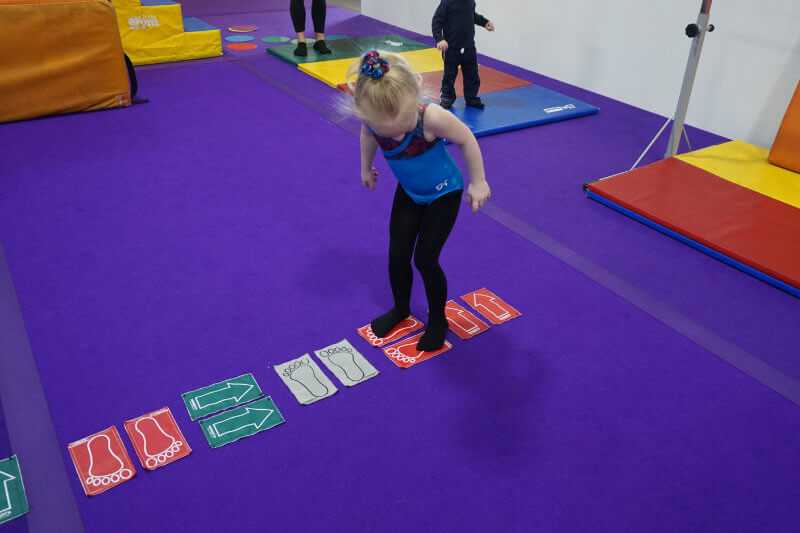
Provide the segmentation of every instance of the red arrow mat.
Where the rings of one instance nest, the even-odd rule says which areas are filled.
[[[516,309],[498,296],[486,288],[483,288],[460,297],[493,324],[498,325],[522,316],[521,312]]]

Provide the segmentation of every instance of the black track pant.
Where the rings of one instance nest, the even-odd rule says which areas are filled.
[[[290,11],[296,33],[305,32],[306,20],[305,0],[291,0]],[[313,0],[312,5],[312,18],[314,26],[315,33],[324,33],[326,21],[326,0]]]
[[[456,220],[461,202],[462,191],[455,191],[444,196],[427,205],[420,205],[415,203],[398,184],[393,203],[390,225],[389,273],[396,310],[407,311],[409,308],[413,276],[411,264],[413,260],[423,279],[431,318],[444,320],[444,309],[447,298],[447,283],[445,275],[439,264],[439,256]]]
[[[473,46],[465,49],[463,55],[460,49],[450,47],[444,54],[444,73],[442,82],[441,95],[442,100],[452,101],[456,99],[455,83],[460,65],[463,78],[465,100],[469,102],[477,100],[480,87],[480,82],[477,59],[477,49]]]

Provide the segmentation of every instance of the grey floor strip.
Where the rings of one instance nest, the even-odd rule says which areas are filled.
[[[19,456],[31,510],[27,517],[29,533],[82,533],[84,528],[70,483],[62,453],[40,379],[37,366],[30,348],[26,330],[2,246],[0,246],[0,396],[12,451]]]
[[[617,276],[554,239],[545,233],[490,202],[484,209],[485,214],[500,224],[586,276],[708,351],[800,407],[800,381],[787,375],[736,345],[720,337],[713,332]]]
[[[784,397],[800,407],[800,381],[785,374],[734,344],[720,337],[713,332],[574,251],[538,229],[499,207],[496,202],[490,201],[482,211],[485,215],[588,277],[718,357]],[[349,133],[357,135],[361,128],[357,122],[345,119],[340,111],[326,102],[300,95],[289,87],[258,71],[245,60],[233,60],[238,65],[320,115]]]

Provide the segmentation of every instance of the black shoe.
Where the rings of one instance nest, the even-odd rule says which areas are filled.
[[[480,98],[476,98],[478,99],[470,100],[466,101],[466,105],[473,108],[477,109],[482,110],[485,108],[485,104],[482,102]]]
[[[333,53],[329,48],[324,40],[317,40],[313,46],[314,50],[320,54],[325,55]]]
[[[447,110],[451,109],[454,103],[454,100],[446,99],[441,99],[440,101],[440,105],[443,109]]]
[[[393,308],[388,312],[373,320],[370,325],[372,331],[377,338],[382,338],[389,334],[396,326],[410,315],[410,311],[407,309],[401,309]]]
[[[429,319],[426,329],[424,333],[418,342],[417,346],[417,350],[421,351],[430,352],[436,351],[440,349],[444,346],[448,325],[446,318],[443,317],[435,319]]]
[[[307,45],[305,42],[298,42],[297,45],[296,49],[294,51],[294,55],[300,57],[307,57],[308,54]]]

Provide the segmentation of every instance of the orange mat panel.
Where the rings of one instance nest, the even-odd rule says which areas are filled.
[[[104,109],[131,105],[130,87],[114,8],[108,0],[0,0],[0,50],[4,50],[0,70],[0,122],[19,120],[47,115]]]
[[[774,142],[769,156],[769,160],[772,164],[800,173],[800,82],[799,82],[785,115],[782,124]],[[797,179],[800,180],[800,174]]]

